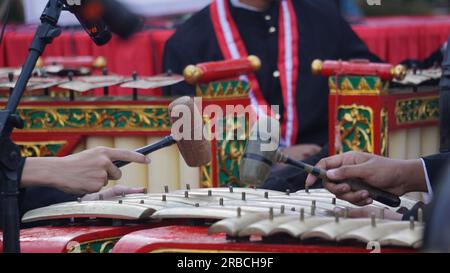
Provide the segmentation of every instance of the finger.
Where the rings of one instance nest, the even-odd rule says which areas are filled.
[[[367,208],[354,208],[348,210],[348,218],[365,218],[369,217],[372,212],[372,210]]]
[[[321,159],[315,166],[316,167],[323,169],[327,169],[339,167],[340,166],[339,162],[342,162],[342,155],[336,155],[330,157]],[[309,174],[305,183],[306,187],[311,187],[317,180],[317,178]]]
[[[146,189],[142,187],[135,187],[135,188],[122,185],[117,185],[111,188],[113,196],[118,196],[124,194],[131,194],[144,193]]]
[[[341,184],[337,184],[328,182],[324,182],[324,187],[332,193],[336,195],[336,196],[345,194],[351,192],[351,187],[347,184],[343,183]]]
[[[106,170],[108,174],[108,179],[114,180],[118,180],[121,178],[122,174],[121,170],[110,161],[111,162],[108,162],[106,166]]]
[[[99,198],[99,194],[95,193],[93,194],[88,194],[84,195],[81,199],[83,201],[91,201],[98,200]]]
[[[370,199],[367,192],[367,191],[360,191],[356,192],[349,192],[344,194],[340,194],[336,195],[339,199],[345,200],[356,205],[360,206],[364,206],[369,204],[372,203],[371,197]]]
[[[125,191],[127,187],[122,185],[115,185],[114,187],[110,188],[107,189],[101,192],[101,193],[106,199],[109,198],[120,196],[123,194],[125,194]]]
[[[146,164],[150,163],[150,159],[144,155],[141,154],[136,152],[123,149],[107,149],[106,152],[108,156],[111,160],[118,160],[122,161],[139,163]]]
[[[125,194],[135,194],[144,193],[146,189],[142,187],[138,188],[134,188],[128,187],[125,189]]]
[[[322,148],[319,146],[314,144],[313,146],[312,144],[311,151],[311,152],[315,154],[321,151]]]
[[[359,164],[361,165],[356,165],[342,166],[338,168],[334,169],[328,169],[327,173],[327,177],[331,180],[337,181],[342,180],[349,179],[360,178],[364,180],[368,178],[368,173],[364,164]]]
[[[310,187],[315,184],[318,179],[317,177],[311,174],[308,174],[307,178],[305,183],[306,187]]]
[[[373,203],[373,199],[371,198],[366,198],[368,199],[364,199],[366,200],[361,202],[357,205],[361,206],[365,206],[369,205]]]
[[[334,169],[339,167],[343,165],[344,155],[340,154],[341,155],[336,155],[325,158],[319,161],[316,165],[316,167],[322,168],[327,170],[330,169]]]
[[[334,210],[334,212],[339,214],[339,216],[349,218],[361,218],[361,214],[362,215],[365,213],[361,211],[363,209],[361,208],[340,208],[336,207]]]

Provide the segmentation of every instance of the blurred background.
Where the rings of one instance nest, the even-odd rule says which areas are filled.
[[[329,0],[339,2],[344,13],[349,16],[385,16],[408,15],[440,15],[449,14],[450,10],[450,0],[381,0],[381,6],[372,5],[368,5],[366,0]],[[126,4],[135,11],[148,16],[177,16],[193,12],[200,9],[210,2],[209,0],[193,0],[189,1],[183,0],[119,0]],[[10,20],[17,23],[30,22],[34,22],[38,19],[43,5],[48,1],[42,0],[13,0],[13,7]]]
[[[448,14],[450,10],[450,0],[388,0],[382,1],[381,9],[379,6],[371,6],[367,5],[365,0],[361,0],[351,1],[345,0],[342,2],[353,2],[359,6],[363,11],[366,16],[376,16],[399,15],[431,15]]]
[[[334,1],[338,4],[345,18],[352,24],[355,31],[374,53],[386,62],[398,63],[406,59],[423,59],[440,48],[447,39],[450,32],[450,0],[378,0],[381,5],[369,5],[378,2],[373,0],[328,0]],[[76,18],[69,12],[63,12],[59,24],[64,27],[62,35],[45,51],[44,56],[74,56],[87,55],[96,56],[101,55],[107,58],[109,69],[113,72],[123,74],[131,74],[134,70],[144,75],[151,75],[162,72],[161,60],[165,43],[173,33],[175,28],[189,18],[192,14],[208,5],[211,0],[119,0],[134,12],[145,18],[145,27],[143,31],[127,42],[116,38],[106,46],[100,47],[94,46],[87,36],[82,30]],[[28,46],[47,0],[12,0],[11,8],[3,42],[0,46],[0,67],[17,67],[21,65],[28,50]],[[0,0],[0,24],[6,19],[7,0]]]

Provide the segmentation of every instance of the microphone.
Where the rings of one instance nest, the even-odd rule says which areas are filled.
[[[142,25],[142,20],[137,16],[131,13],[125,6],[114,0],[86,0],[82,1],[81,5],[71,4],[66,0],[64,2],[66,9],[74,14],[84,29],[89,35],[96,45],[101,46],[107,43],[111,40],[112,36],[111,32],[116,34],[123,39],[127,39],[133,34],[141,29]]]
[[[256,123],[252,128],[251,133],[247,142],[244,154],[239,167],[240,179],[244,182],[253,185],[262,185],[269,174],[274,163],[278,161],[279,153],[277,152],[279,147],[279,122],[270,117],[260,116]],[[271,141],[271,142],[276,144],[270,149],[264,149],[263,145]],[[270,127],[274,130],[269,131],[262,129]]]
[[[176,143],[182,156],[189,167],[198,167],[207,164],[211,161],[211,143],[203,137],[203,123],[201,115],[193,100],[189,97],[181,97],[170,104],[168,108],[172,127],[172,134],[154,143],[136,150],[135,151],[144,155],[151,153],[158,150],[172,145]],[[114,161],[113,164],[120,168],[131,163],[124,161]],[[181,123],[185,125],[189,124],[191,126],[184,126],[181,131],[174,130],[174,124],[176,128],[177,123]],[[175,116],[178,111],[189,116]]]
[[[351,179],[340,181],[332,181],[327,178],[326,171],[303,162],[294,160],[281,153],[278,149],[266,150],[261,149],[263,142],[257,138],[265,135],[266,136],[278,141],[280,137],[260,130],[259,129],[258,125],[266,123],[265,118],[260,117],[260,121],[253,126],[252,133],[246,147],[239,170],[241,179],[245,183],[253,185],[261,185],[266,179],[274,163],[284,163],[301,169],[310,174],[329,182],[338,184],[345,183],[349,185],[353,191],[357,191],[364,190],[368,191],[369,195],[372,199],[389,206],[393,207],[397,207],[400,205],[401,201],[399,197],[391,193],[379,189],[369,185],[360,179]],[[271,118],[270,117],[271,122],[269,123],[279,126],[277,121]]]

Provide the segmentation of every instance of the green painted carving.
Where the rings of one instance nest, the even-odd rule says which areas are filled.
[[[168,115],[168,111],[166,106],[150,107],[152,106],[132,106],[84,107],[41,107],[32,106],[28,107],[23,107],[18,110],[18,113],[25,122],[25,130],[50,130],[55,131],[62,130],[97,130],[101,131],[114,130],[132,130],[136,129],[143,130],[158,130],[170,128],[170,121]]]
[[[248,128],[244,128],[247,123],[245,118],[235,116],[221,121],[227,129],[223,133],[222,140],[217,140],[217,161],[219,186],[245,186],[239,179],[239,166],[245,149],[246,139],[248,139]]]
[[[373,145],[373,138],[374,134],[373,129],[373,112],[371,108],[353,104],[350,106],[340,106],[338,109],[338,115],[341,144],[341,152],[353,151],[357,151],[373,153],[374,148]]]
[[[439,121],[439,96],[430,96],[432,97],[417,98],[401,100],[397,101],[396,106],[395,112],[396,120],[397,124],[403,124],[419,122],[430,121]]]
[[[50,142],[38,142],[34,143],[16,142],[19,146],[21,151],[21,155],[24,157],[50,157],[57,156],[57,155],[60,150],[67,142],[63,141],[59,142],[54,142],[48,141]]]
[[[225,97],[229,98],[236,97],[247,97],[250,87],[248,83],[243,81],[239,81],[233,80],[235,81],[224,81],[214,82],[207,84],[201,84],[197,86],[196,95],[207,98],[212,98]]]
[[[371,94],[374,95],[387,91],[389,82],[383,81],[378,77],[376,76],[338,76],[338,84],[340,92],[345,95]],[[336,92],[336,76],[330,76],[329,79],[329,87],[332,92]]]
[[[112,249],[119,239],[120,238],[116,238],[112,239],[108,239],[95,241],[88,242],[86,243],[82,243],[78,245],[77,244],[73,246],[69,249],[68,250],[69,253],[109,253],[113,250]]]

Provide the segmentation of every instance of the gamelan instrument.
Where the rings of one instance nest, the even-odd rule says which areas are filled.
[[[369,207],[372,211],[367,218],[349,218],[351,211],[357,207],[345,201],[340,200],[326,190],[311,190],[292,193],[250,188],[214,188],[192,189],[188,186],[185,190],[170,191],[166,186],[164,193],[131,194],[108,199],[92,201],[77,201],[54,205],[30,211],[24,215],[23,222],[44,221],[51,224],[48,228],[56,233],[44,234],[41,227],[24,230],[22,245],[25,250],[35,251],[37,245],[34,236],[47,236],[49,247],[41,246],[41,251],[57,251],[50,246],[61,240],[62,224],[69,223],[67,230],[75,233],[84,232],[89,233],[93,225],[104,230],[94,235],[90,234],[90,242],[79,242],[85,250],[88,243],[92,249],[100,249],[95,240],[101,245],[108,241],[108,251],[121,252],[225,251],[300,252],[310,251],[315,245],[317,251],[335,251],[364,252],[367,243],[379,243],[385,251],[411,251],[421,245],[424,226],[421,219],[417,221],[394,221],[383,218],[386,212],[394,209],[375,202]],[[401,207],[410,208],[416,203],[413,199],[401,197]],[[59,244],[57,250],[74,251],[68,246]],[[193,236],[198,237],[198,247],[189,242]],[[114,236],[106,235],[114,230]],[[114,227],[108,227],[108,220]],[[127,227],[129,233],[123,234]]]
[[[238,140],[211,140],[211,164],[193,168],[187,165],[176,144],[150,154],[153,163],[147,166],[132,164],[122,167],[123,177],[118,181],[111,181],[108,186],[118,183],[134,187],[146,187],[149,193],[141,195],[129,195],[108,200],[86,201],[59,204],[29,212],[24,216],[23,221],[29,223],[36,221],[50,222],[50,226],[22,230],[22,245],[25,252],[110,252],[237,251],[320,252],[368,252],[366,245],[382,244],[381,252],[408,252],[421,245],[423,225],[420,221],[399,222],[382,219],[382,213],[396,210],[376,202],[371,207],[376,213],[360,220],[345,218],[355,207],[336,198],[326,191],[310,190],[293,193],[276,192],[243,188],[239,171],[248,137],[246,130]],[[385,80],[386,67],[381,68],[383,75],[378,75],[380,69],[358,63],[361,72],[341,68],[329,77],[330,154],[354,150],[386,155],[397,158],[413,158],[438,152],[439,96],[435,87],[428,81],[415,85],[398,83],[394,86],[390,80]],[[131,81],[103,87],[99,96],[89,99],[75,91],[76,100],[67,100],[67,96],[54,95],[69,91],[50,87],[47,95],[27,97],[17,112],[25,122],[25,128],[14,133],[14,138],[25,156],[62,156],[96,146],[105,146],[133,150],[159,141],[170,133],[169,106],[171,99],[140,94],[132,100],[127,97],[112,97],[108,91],[122,84],[138,83],[142,78],[135,74]],[[210,63],[199,73],[207,78],[197,79],[196,95],[202,97],[204,106],[219,105],[224,112],[226,105],[249,105],[248,94],[250,88],[248,83],[234,79],[238,72],[225,70],[224,74],[215,75],[225,64]],[[232,129],[231,134],[238,134],[242,126],[236,118],[222,120]],[[401,197],[400,207],[411,208],[419,198]],[[252,71],[249,59],[239,62],[239,70]],[[177,75],[164,74],[168,82],[177,82],[181,77]],[[203,120],[208,128],[212,128],[211,117],[204,115]],[[143,86],[127,86],[135,92]],[[9,81],[6,74],[0,81]],[[214,81],[204,82],[209,77]]]
[[[329,103],[329,132],[330,154],[334,154],[349,151],[360,151],[378,154],[394,158],[407,159],[417,158],[421,156],[434,154],[439,151],[439,105],[438,80],[442,73],[439,69],[421,70],[406,70],[405,67],[364,62],[359,60],[345,62],[341,61],[325,61],[315,60],[312,65],[312,70],[317,74],[329,76],[329,86],[330,90]]]

